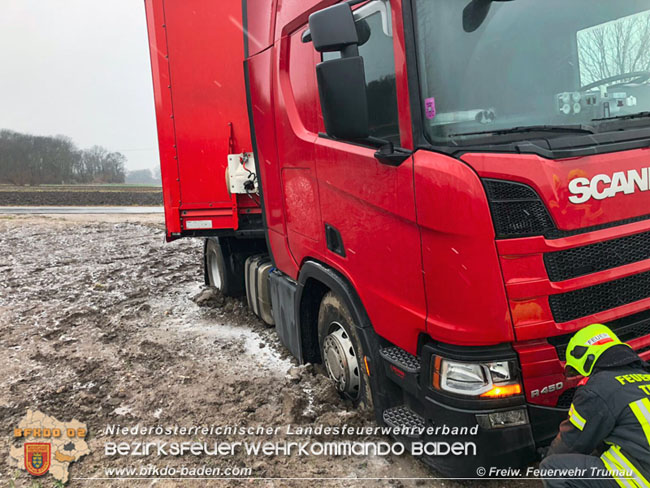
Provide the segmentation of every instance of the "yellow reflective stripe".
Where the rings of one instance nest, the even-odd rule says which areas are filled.
[[[646,398],[642,399],[629,404],[632,411],[641,425],[644,432],[649,445],[650,445],[650,400]]]
[[[574,417],[570,416],[569,419],[572,424],[578,429],[581,431],[584,429],[584,424],[579,423],[579,421]]]
[[[619,476],[615,476],[612,472],[612,476],[617,480],[624,480],[636,487],[639,486],[644,486],[636,483],[633,476],[634,468],[630,466],[622,459],[614,454],[614,446],[606,453],[611,461],[615,464],[616,468],[615,470]],[[620,476],[621,473],[626,473],[622,476]]]
[[[586,420],[578,413],[573,404],[572,403],[569,412],[569,419],[572,424],[577,428],[582,431],[586,424]]]
[[[634,481],[631,486],[643,488],[650,488],[650,483],[622,453],[619,446],[612,445],[609,450],[602,455],[601,458],[610,473],[620,486],[630,486],[625,483],[626,482]],[[631,477],[620,477],[615,474],[615,471],[630,473]],[[611,464],[615,465],[615,469],[612,469]]]
[[[650,488],[650,483],[645,478],[631,462],[625,457],[621,451],[619,446],[614,445],[609,449],[612,451],[612,455],[624,465],[626,471],[632,473],[632,478],[636,482],[637,486],[644,488]]]
[[[612,467],[609,460],[607,458],[607,452],[601,456],[601,460],[602,460],[607,470],[615,481],[616,481],[618,485],[624,488],[636,488],[636,485],[624,478],[617,478],[612,474],[617,471],[622,471],[617,467]],[[610,462],[616,466],[613,460]]]

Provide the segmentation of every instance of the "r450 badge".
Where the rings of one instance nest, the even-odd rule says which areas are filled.
[[[544,387],[540,390],[541,389],[536,389],[531,391],[531,399],[545,394],[551,393],[562,390],[563,386],[564,386],[563,382],[559,382],[554,384],[548,385]]]

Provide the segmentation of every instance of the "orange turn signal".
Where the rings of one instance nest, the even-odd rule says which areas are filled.
[[[494,386],[493,388],[486,392],[480,395],[480,397],[499,398],[518,395],[522,393],[521,385],[517,383],[518,384],[510,384],[498,386]]]
[[[442,359],[440,356],[436,356],[434,362],[433,376],[432,381],[434,389],[439,390],[440,388],[440,372]]]
[[[364,361],[365,367],[368,377],[370,377],[370,369],[368,364],[368,360],[367,356],[364,356]]]

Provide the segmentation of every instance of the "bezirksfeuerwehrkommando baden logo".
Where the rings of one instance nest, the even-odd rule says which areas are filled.
[[[20,469],[24,469],[33,476],[43,476],[49,472],[53,477],[63,483],[67,482],[69,477],[68,468],[71,463],[90,453],[88,446],[84,439],[87,433],[87,425],[75,420],[68,422],[62,422],[41,412],[29,410],[13,431],[13,445],[11,446],[9,464]]]

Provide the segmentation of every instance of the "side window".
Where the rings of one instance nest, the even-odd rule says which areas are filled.
[[[298,113],[303,124],[307,130],[314,133],[318,133],[319,129],[318,123],[319,105],[318,92],[316,78],[316,73],[314,67],[315,57],[312,45],[302,42],[300,31],[291,35],[290,40],[290,48],[289,77],[293,94],[293,97]],[[292,94],[284,94],[285,97],[290,97]]]
[[[390,14],[390,7],[387,1],[377,0],[357,9],[354,13],[360,40],[364,43],[359,46],[359,54],[363,57],[365,70],[370,128],[370,134],[376,137],[387,139],[397,145],[400,143],[399,130],[392,29]],[[323,53],[323,61],[340,57],[340,53]],[[366,36],[367,40],[363,42]]]

